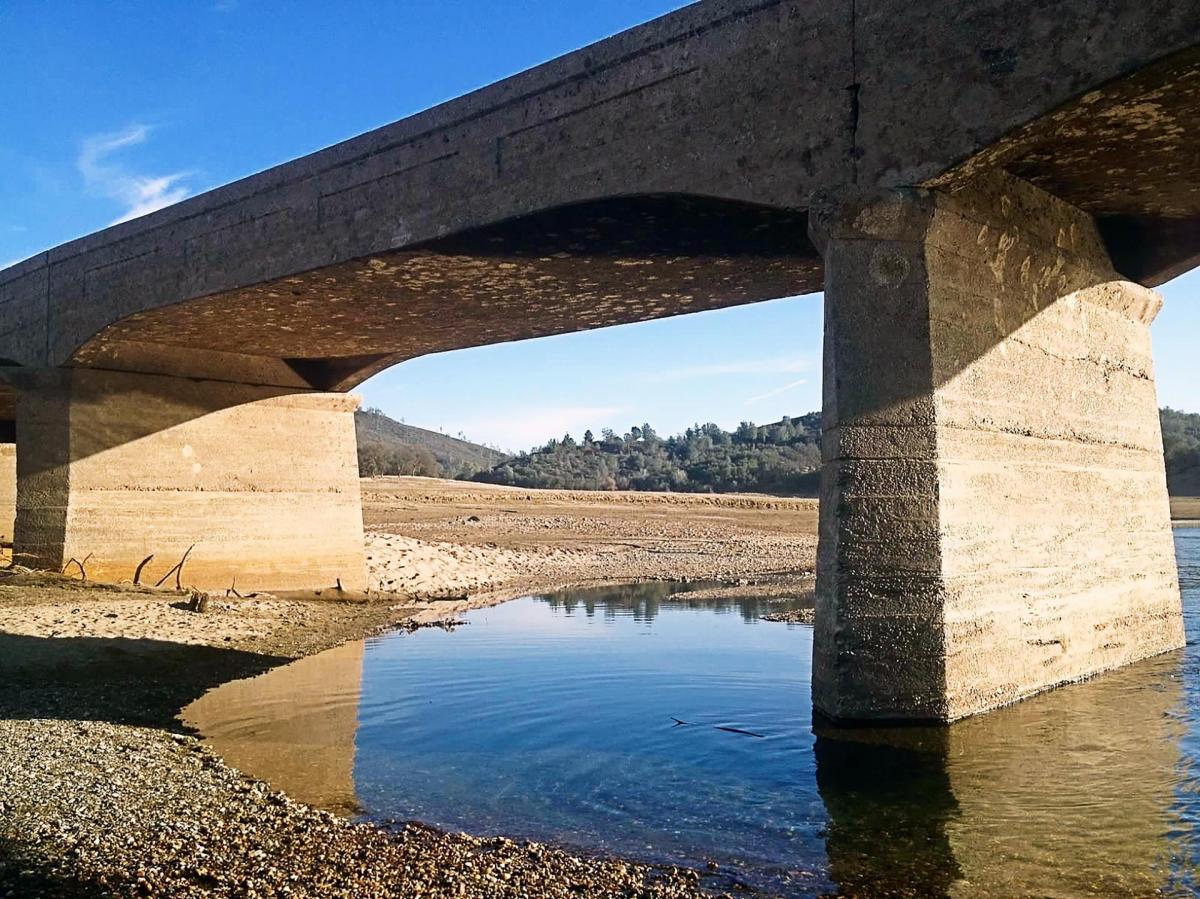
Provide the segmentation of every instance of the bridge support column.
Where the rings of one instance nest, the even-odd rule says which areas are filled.
[[[1148,327],[1162,304],[1158,295],[1116,275],[1090,217],[1019,180],[998,177],[952,195],[902,190],[862,199],[837,199],[814,208],[812,233],[826,260],[825,425],[813,694],[817,710],[836,719],[920,719],[948,721],[1006,704],[1045,689],[1184,645]]]
[[[16,491],[16,465],[15,422],[0,422],[0,430],[9,432],[0,434],[0,561],[7,560],[10,556],[12,543],[14,538]]]
[[[279,590],[333,587],[339,579],[347,591],[365,588],[365,567],[353,413],[358,399],[341,394],[303,393],[238,384],[81,369],[25,371],[17,377],[17,483],[15,551],[18,563],[57,570],[72,558],[83,561],[90,579],[115,582],[132,579],[138,565],[152,554],[140,581],[153,584],[191,549],[181,582],[204,589]]]

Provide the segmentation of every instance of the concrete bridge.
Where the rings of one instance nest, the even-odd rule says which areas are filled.
[[[1200,4],[1158,0],[996,0],[967,4],[879,0],[703,0],[685,9],[442,106],[148,216],[79,239],[0,272],[0,371],[8,385],[0,430],[15,477],[15,550],[22,561],[51,568],[87,555],[92,576],[125,580],[148,554],[173,563],[193,544],[188,579],[213,587],[365,587],[351,397],[343,393],[379,370],[421,355],[825,290],[825,447],[814,695],[819,710],[838,719],[954,719],[1183,644],[1148,330],[1161,301],[1150,288],[1200,262]]]

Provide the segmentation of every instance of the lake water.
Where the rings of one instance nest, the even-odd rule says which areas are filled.
[[[375,819],[416,819],[454,830],[530,838],[652,861],[719,865],[731,878],[784,895],[953,896],[1196,895],[1200,881],[1200,528],[1176,531],[1189,637],[1188,648],[949,727],[845,730],[812,725],[810,691],[811,627],[762,622],[757,602],[709,603],[668,598],[663,584],[532,597],[469,614],[464,629],[391,635],[345,647],[212,692],[184,713],[232,763],[308,801]]]

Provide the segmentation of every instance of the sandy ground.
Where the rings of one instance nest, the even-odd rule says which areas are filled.
[[[210,596],[205,613],[189,612],[187,592],[87,585],[68,578],[11,571],[0,573],[0,824],[0,896],[517,897],[675,897],[713,895],[730,885],[723,873],[654,868],[611,859],[584,858],[551,847],[446,834],[412,824],[383,828],[354,824],[297,803],[229,767],[182,727],[180,710],[215,686],[387,628],[451,619],[462,610],[542,589],[602,582],[681,578],[705,582],[706,594],[794,597],[810,591],[815,545],[815,502],[752,497],[539,493],[417,479],[364,481],[364,511],[372,589],[367,595]]]
[[[527,592],[569,586],[640,580],[685,580],[717,583],[705,592],[735,596],[793,596],[809,592],[815,557],[816,502],[741,495],[715,497],[662,494],[600,494],[520,490],[422,478],[388,478],[363,481],[364,513],[370,589],[365,599],[336,593],[238,596],[213,595],[205,615],[186,611],[185,597],[170,591],[88,585],[72,579],[0,574],[0,634],[52,639],[81,638],[165,641],[263,652],[293,657],[402,620],[432,621]]]
[[[1179,524],[1200,524],[1200,498],[1194,497],[1176,497],[1171,500],[1172,518]]]
[[[767,591],[783,578],[796,582],[811,574],[815,562],[817,505],[813,500],[744,495],[706,496],[647,493],[599,493],[525,490],[420,478],[383,478],[364,481],[364,517],[367,527],[368,577],[371,588],[402,593],[455,594],[635,580],[725,581]]]

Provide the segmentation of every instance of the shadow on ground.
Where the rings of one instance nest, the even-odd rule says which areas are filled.
[[[97,721],[180,732],[186,729],[176,718],[181,709],[212,688],[230,680],[256,675],[293,660],[237,650],[144,639],[108,638],[46,638],[0,633],[0,719],[21,720]],[[113,886],[74,877],[69,858],[56,859],[39,853],[39,839],[17,840],[0,835],[0,895],[19,897],[63,897],[89,899],[113,895]]]
[[[0,693],[0,718],[100,721],[183,731],[183,726],[175,719],[180,710],[213,687],[230,680],[257,675],[293,659],[236,650],[145,639],[109,638],[45,638],[0,633],[0,682],[6,686]]]
[[[107,899],[113,895],[111,889],[102,884],[54,872],[46,859],[35,854],[31,845],[0,837],[0,895],[22,899],[37,897],[45,899]]]

